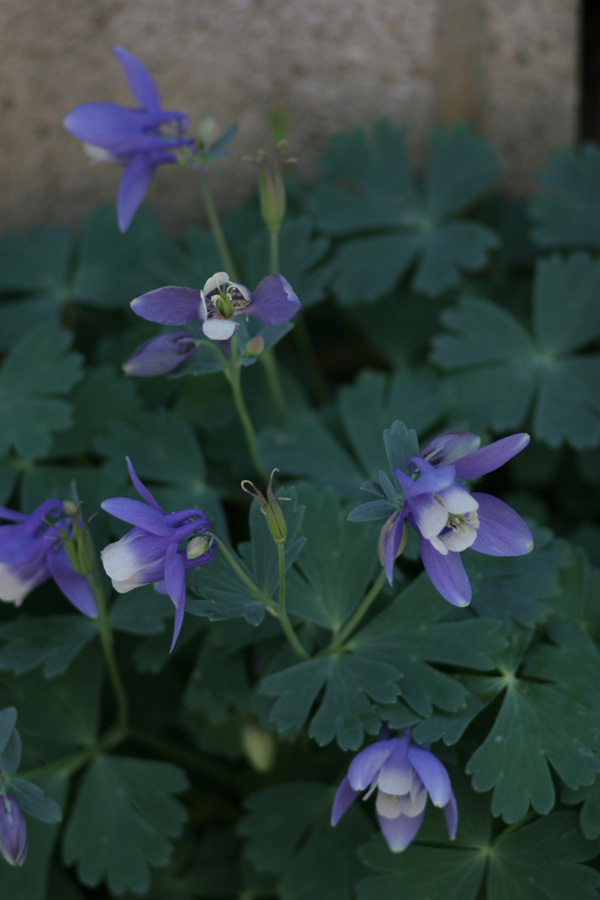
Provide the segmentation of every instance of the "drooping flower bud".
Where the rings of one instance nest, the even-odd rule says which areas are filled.
[[[173,370],[196,352],[196,342],[188,332],[176,332],[174,333],[160,335],[145,342],[137,348],[131,356],[123,363],[122,367],[126,374],[138,377],[149,377],[165,374]]]
[[[201,535],[193,538],[188,542],[186,550],[186,556],[188,560],[193,560],[197,559],[207,552],[211,548],[213,541],[212,535]]]
[[[28,836],[26,824],[14,797],[0,795],[0,852],[6,861],[13,866],[22,866],[26,859],[28,847]]]
[[[53,526],[58,533],[71,567],[75,573],[86,578],[91,573],[93,566],[93,552],[90,547],[87,528],[81,521],[79,506],[74,504],[70,501],[64,501],[63,506],[65,513],[74,506],[74,511],[70,514],[72,518],[72,525],[70,529],[66,530],[57,525]]]
[[[247,342],[244,351],[244,356],[251,357],[258,357],[264,350],[264,338],[260,335],[256,335]]]
[[[274,767],[277,746],[272,734],[261,730],[254,722],[250,721],[243,725],[241,734],[243,747],[248,760],[255,770],[262,772],[268,772]]]
[[[398,511],[394,511],[386,521],[383,526],[380,533],[378,543],[378,557],[382,566],[386,566],[386,559],[388,559],[388,566],[390,554],[392,555],[392,562],[401,555],[406,545],[408,538],[408,525],[405,519],[402,525],[402,531],[399,537],[393,528],[399,515]],[[395,549],[393,544],[398,539],[398,545]],[[390,540],[393,545],[388,546]]]
[[[287,535],[287,525],[278,501],[290,498],[276,498],[273,493],[272,484],[274,474],[279,471],[276,467],[271,473],[267,487],[266,497],[256,487],[250,480],[245,480],[240,484],[243,490],[259,501],[261,511],[265,516],[270,533],[276,543],[280,544],[285,542]]]

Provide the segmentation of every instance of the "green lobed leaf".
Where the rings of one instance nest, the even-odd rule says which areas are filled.
[[[189,710],[201,710],[212,724],[219,724],[226,721],[232,712],[243,713],[248,712],[249,702],[249,685],[244,658],[240,655],[230,655],[227,651],[219,650],[207,639],[200,650],[183,698],[185,708]]]
[[[132,592],[118,595],[110,608],[110,620],[111,626],[114,630],[127,633],[141,635],[148,635],[161,634],[165,629],[165,620],[173,614],[173,608],[170,599],[164,595],[156,592],[153,585],[142,585]]]
[[[300,728],[306,719],[317,696],[325,685],[325,692],[317,711],[310,721],[309,734],[321,746],[328,744],[335,738],[342,749],[359,749],[366,733],[375,734],[380,730],[381,716],[375,703],[393,704],[399,692],[398,681],[400,674],[393,665],[358,655],[359,654],[329,654],[329,655],[301,663],[265,678],[260,686],[259,693],[278,698],[271,711],[271,719],[282,732]]]
[[[22,742],[19,733],[15,727],[6,745],[0,754],[0,771],[4,775],[13,776],[18,770],[21,762],[22,748]]]
[[[546,169],[538,175],[538,181],[549,190],[535,197],[531,206],[531,212],[536,226],[532,235],[538,244],[544,247],[586,247],[597,248],[600,244],[600,149],[594,144],[589,143],[577,149],[565,149],[552,156]]]
[[[35,228],[24,234],[13,233],[5,235],[0,242],[0,292],[7,293],[28,291],[63,299],[65,292],[65,283],[73,247],[73,237],[68,229],[55,226],[43,226]]]
[[[600,656],[591,642],[573,625],[555,624],[548,630],[556,645],[537,644],[526,658],[522,677],[516,677],[509,669],[501,679],[495,679],[498,686],[507,689],[493,729],[468,762],[467,772],[473,776],[473,787],[480,792],[493,788],[492,813],[503,817],[506,822],[516,822],[525,815],[530,804],[541,814],[547,814],[555,804],[555,792],[549,769],[550,763],[565,784],[572,788],[593,783],[600,768],[600,762],[596,754],[600,737],[599,691],[600,677]],[[573,666],[572,659],[578,659],[578,666]]]
[[[0,371],[0,454],[5,454],[13,445],[22,458],[29,459],[34,456],[45,456],[50,449],[52,432],[67,428],[71,423],[71,404],[61,398],[81,377],[81,356],[75,353],[66,353],[71,343],[71,333],[58,328],[40,325],[30,331],[11,349]]]
[[[580,864],[597,856],[597,844],[584,839],[579,831],[576,814],[564,811],[554,813],[517,830],[500,835],[490,855],[487,885],[487,900],[570,900],[575,896],[580,900],[596,900],[600,883],[600,874],[590,867]]]
[[[431,584],[426,574],[422,573],[385,609],[349,640],[350,650],[393,664],[404,675],[400,684],[401,695],[421,716],[430,717],[434,705],[445,711],[455,711],[465,706],[468,693],[465,687],[452,676],[433,667],[430,663],[485,671],[494,667],[495,657],[505,645],[501,624],[497,619],[476,618],[467,614],[455,621],[443,621],[448,615],[448,606]]]
[[[10,778],[6,786],[7,791],[14,796],[22,812],[31,816],[44,823],[53,824],[62,821],[62,811],[58,803],[39,786],[21,778]]]
[[[356,858],[356,847],[369,835],[370,827],[364,813],[355,805],[334,829],[329,825],[334,792],[329,785],[306,782],[295,782],[266,788],[251,795],[246,801],[248,811],[239,823],[238,832],[247,839],[245,854],[259,872],[270,872],[278,877],[277,891],[282,900],[309,900],[318,896],[320,900],[353,900],[355,882],[365,871]]]
[[[565,789],[562,793],[561,799],[567,803],[579,803],[583,800],[579,821],[581,829],[585,837],[591,840],[600,837],[600,778],[596,778],[595,782],[589,786],[584,786],[574,790],[569,789]]]
[[[146,893],[150,884],[150,866],[165,866],[172,856],[172,839],[179,836],[187,816],[185,808],[173,795],[185,790],[188,783],[183,770],[170,764],[137,759],[100,755],[88,768],[80,785],[63,839],[63,854],[66,865],[76,864],[79,878],[86,886],[95,887],[105,880],[111,892],[121,897],[129,888],[135,893]]]
[[[11,671],[16,675],[33,670],[42,665],[45,678],[52,678],[65,672],[75,657],[93,640],[97,633],[97,626],[94,620],[78,615],[59,615],[40,618],[24,618],[0,626],[0,639],[3,643],[0,649],[0,671]]]

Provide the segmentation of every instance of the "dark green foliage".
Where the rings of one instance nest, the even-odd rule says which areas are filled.
[[[600,228],[598,215],[600,208],[600,151],[596,145],[588,144],[577,150],[567,149],[555,154],[551,159],[546,169],[539,173],[538,179],[546,190],[532,201],[532,215],[536,224],[533,235],[536,241],[544,247],[584,247],[597,248],[600,244]]]

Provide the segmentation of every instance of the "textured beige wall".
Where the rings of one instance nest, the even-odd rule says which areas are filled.
[[[239,159],[265,145],[267,112],[281,104],[292,114],[291,147],[302,175],[314,171],[314,158],[331,132],[387,116],[407,127],[414,158],[423,159],[427,134],[433,125],[466,117],[480,126],[501,151],[507,170],[507,185],[522,189],[553,148],[573,142],[576,128],[578,0],[0,0],[0,109],[2,113],[2,141],[0,145],[0,227],[2,231],[43,220],[77,222],[94,203],[114,200],[121,169],[108,165],[89,168],[78,141],[62,130],[61,118],[74,105],[93,100],[132,101],[111,48],[117,42],[138,55],[156,77],[166,107],[189,112],[193,125],[206,115],[216,115],[224,128],[236,120],[240,127],[233,157],[216,164],[210,176],[219,204],[230,207],[253,189],[254,168]],[[178,229],[199,215],[192,174],[163,166],[149,191],[149,200],[165,213],[172,228]]]

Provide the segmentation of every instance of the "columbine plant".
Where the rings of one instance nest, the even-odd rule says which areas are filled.
[[[444,766],[426,746],[421,747],[413,742],[410,729],[403,730],[392,739],[386,726],[377,742],[359,752],[353,760],[335,796],[330,823],[335,826],[356,798],[366,789],[365,800],[377,789],[376,804],[379,825],[389,847],[395,852],[404,850],[415,837],[423,821],[428,795],[435,807],[442,807],[450,840],[455,838],[458,819],[457,807],[448,774]]]
[[[143,501],[126,498],[111,498],[102,502],[102,508],[113,516],[135,526],[126,535],[116,542],[106,546],[101,553],[102,563],[117,593],[125,593],[143,584],[154,584],[157,591],[168,595],[175,607],[175,619],[171,650],[173,650],[182,626],[185,609],[185,570],[210,563],[215,548],[210,535],[206,535],[211,523],[201,510],[192,508],[170,513],[164,511],[136,474],[131,461],[127,458],[127,465],[132,483]],[[185,547],[179,548],[184,541]]]
[[[6,519],[14,524],[0,526],[0,600],[19,606],[30,591],[52,577],[69,602],[85,615],[95,618],[98,613],[93,591],[88,580],[91,569],[85,529],[81,522],[79,509],[71,503],[64,503],[57,499],[49,499],[27,515],[0,506],[0,518]]]

